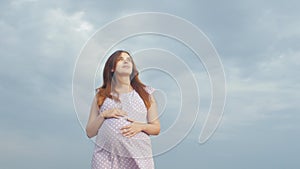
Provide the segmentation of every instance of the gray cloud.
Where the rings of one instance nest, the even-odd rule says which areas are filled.
[[[0,162],[4,168],[18,168],[23,167],[34,168],[89,168],[93,145],[86,139],[77,121],[72,102],[71,87],[72,76],[75,60],[85,42],[97,29],[114,19],[129,14],[148,11],[167,12],[184,18],[192,22],[205,32],[219,51],[226,71],[228,87],[228,97],[224,117],[220,127],[208,143],[200,146],[196,142],[210,100],[207,83],[203,89],[205,103],[202,114],[197,118],[198,122],[185,141],[167,153],[156,157],[157,168],[164,168],[172,163],[179,168],[187,165],[191,168],[232,168],[233,162],[237,168],[296,168],[300,166],[297,157],[299,137],[295,133],[299,128],[298,120],[299,80],[298,76],[299,72],[299,18],[298,1],[290,1],[286,3],[278,1],[228,1],[224,2],[202,1],[185,1],[175,3],[167,0],[161,1],[93,1],[55,1],[16,0],[0,2],[0,36],[0,52],[1,60],[0,65],[1,116],[0,121],[1,131]],[[161,47],[169,50],[181,57],[191,53],[178,43],[157,36],[161,43]],[[146,46],[157,47],[154,36],[137,40],[130,40],[122,45],[126,47],[132,42],[138,44],[144,40],[146,44],[131,49],[135,51]],[[190,64],[201,83],[208,79],[203,68],[197,70],[197,64],[193,64],[194,60],[190,57],[185,60]],[[150,79],[144,79],[155,84]]]

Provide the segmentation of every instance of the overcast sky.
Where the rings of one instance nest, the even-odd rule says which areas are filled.
[[[136,54],[137,66],[150,62],[140,58],[144,50],[151,49],[171,58],[172,53],[178,57],[167,63],[176,66],[179,60],[188,65],[196,79],[201,97],[199,115],[191,131],[182,142],[163,154],[154,157],[157,169],[174,168],[203,169],[253,169],[299,168],[300,134],[299,112],[300,88],[300,42],[299,2],[295,0],[285,1],[260,1],[256,0],[238,1],[202,1],[192,0],[175,2],[170,0],[150,1],[139,0],[123,1],[96,1],[64,0],[60,1],[26,0],[0,1],[0,72],[1,110],[0,127],[0,168],[7,169],[25,168],[30,169],[44,169],[63,168],[84,169],[89,168],[94,146],[92,141],[87,138],[81,125],[88,114],[77,116],[72,99],[72,81],[76,60],[87,41],[103,26],[121,17],[142,12],[162,12],[183,18],[198,27],[210,40],[218,52],[226,75],[227,100],[222,120],[213,136],[204,144],[199,144],[198,139],[206,115],[209,110],[210,96],[209,77],[200,61],[195,60],[195,55],[187,47],[175,40],[163,36],[145,35],[126,39],[112,49],[122,48]],[[145,70],[140,75],[144,82],[156,88],[166,95],[166,100],[161,100],[162,104],[166,102],[166,110],[161,117],[162,132],[167,132],[179,113],[180,89],[186,87],[176,85],[176,80],[185,81],[188,72],[180,68],[171,75],[161,71]],[[96,77],[95,87],[101,84],[101,62],[98,72],[82,72]],[[188,102],[192,105],[195,98],[189,98]],[[163,139],[165,144],[172,140]],[[88,98],[83,104],[90,104]],[[155,141],[154,150],[159,145]],[[194,91],[187,91],[191,96]],[[176,134],[183,135],[182,130]],[[93,92],[93,88],[89,88],[89,92]]]

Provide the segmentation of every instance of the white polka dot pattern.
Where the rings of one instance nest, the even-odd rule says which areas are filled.
[[[120,129],[121,127],[131,124],[127,120],[126,121],[127,117],[123,117],[118,119],[114,118],[106,119],[101,126],[98,131],[95,148],[92,161],[92,169],[154,169],[154,162],[152,156],[152,147],[150,138],[145,132],[141,132],[130,138],[123,136]],[[137,92],[134,90],[128,93],[120,94],[119,98],[121,101],[122,108],[128,115],[128,118],[130,118],[140,122],[147,123],[147,110],[145,106],[143,101]],[[104,102],[99,111],[101,113],[105,110],[117,107],[117,103],[109,98],[105,98]],[[150,95],[156,90],[148,85],[145,89]]]

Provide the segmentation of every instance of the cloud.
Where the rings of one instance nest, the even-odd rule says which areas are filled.
[[[39,1],[37,0],[12,0],[11,2],[10,0],[10,5],[15,8],[20,8],[24,5],[30,3],[34,3]]]
[[[0,39],[1,47],[1,71],[0,75],[1,83],[0,87],[1,93],[1,102],[6,105],[1,107],[1,127],[2,129],[1,154],[6,160],[1,163],[8,168],[20,168],[20,165],[34,168],[38,165],[37,160],[44,164],[48,164],[52,160],[60,166],[50,165],[43,166],[46,168],[58,168],[64,166],[73,166],[68,168],[75,168],[69,160],[60,161],[62,159],[58,154],[62,153],[63,147],[72,151],[76,151],[76,147],[70,148],[66,148],[74,146],[78,141],[74,142],[69,140],[68,135],[77,131],[81,131],[74,112],[71,95],[71,85],[74,62],[77,55],[81,47],[93,31],[93,25],[84,19],[85,13],[81,11],[68,13],[61,9],[57,8],[53,8],[36,9],[34,4],[25,4],[25,2],[17,7],[6,4],[7,8],[5,16],[0,23],[2,37],[6,37]],[[29,12],[25,17],[21,17],[20,12],[24,11],[25,5]],[[21,163],[12,163],[17,160]],[[19,13],[19,15],[14,15],[14,13]],[[69,126],[73,123],[73,128]],[[85,164],[89,166],[89,161]],[[70,116],[74,119],[69,120]],[[73,137],[72,140],[78,139]]]
[[[232,159],[237,159],[236,168],[245,168],[243,161],[256,161],[247,168],[255,168],[259,166],[270,167],[271,161],[278,161],[281,165],[286,164],[287,168],[296,168],[300,165],[292,161],[296,156],[298,136],[294,134],[299,128],[298,122],[299,78],[299,57],[300,52],[298,44],[299,38],[299,19],[298,1],[290,1],[286,3],[278,1],[248,1],[238,2],[232,1],[220,2],[190,1],[173,4],[169,1],[153,2],[145,2],[137,1],[123,2],[107,1],[103,2],[93,1],[50,1],[18,0],[7,2],[0,2],[1,15],[0,24],[0,50],[1,60],[0,64],[1,118],[1,153],[1,163],[7,168],[17,168],[31,166],[39,169],[43,163],[43,168],[89,168],[90,156],[93,148],[86,144],[84,132],[80,129],[73,109],[71,91],[71,82],[75,60],[85,42],[100,27],[118,17],[138,12],[151,11],[169,12],[189,20],[203,30],[213,42],[220,54],[226,72],[228,92],[227,102],[222,122],[211,141],[200,148],[190,147],[184,144],[179,145],[181,150],[188,149],[179,155],[172,152],[180,150],[176,148],[168,154],[169,159],[164,155],[157,157],[159,167],[175,161],[182,162],[179,158],[189,161],[189,166],[198,166],[204,162],[210,168],[227,168],[231,167]],[[203,67],[199,69],[199,63],[188,50],[180,44],[167,38],[148,36],[129,40],[121,44],[125,47],[135,46],[130,48],[133,52],[147,47],[166,49],[173,52],[184,59],[191,67],[200,85],[200,92],[204,106],[196,124],[186,141],[190,143],[193,139],[197,140],[210,99],[210,89],[207,76]],[[145,78],[144,80],[155,87],[159,86],[159,80]],[[170,92],[170,97],[178,96],[167,89],[171,81],[161,86],[163,90]],[[209,164],[213,159],[218,161],[220,166]],[[184,73],[177,72],[180,79],[185,80]],[[169,108],[168,117],[173,117],[174,113]],[[219,151],[224,152],[220,157],[214,153]],[[166,117],[164,126],[171,124]],[[174,100],[169,102],[173,104],[178,103]],[[186,159],[192,157],[194,161]],[[172,88],[168,88],[177,90],[176,86]],[[145,72],[145,76],[151,76]],[[20,164],[14,163],[19,160]],[[198,157],[205,159],[201,161]],[[47,147],[43,145],[52,145]],[[235,157],[230,159],[226,157]]]
[[[281,55],[276,55],[272,53],[267,59],[258,63],[257,69],[252,70],[251,75],[245,76],[240,72],[244,70],[237,67],[227,67],[228,82],[228,90],[227,103],[223,119],[221,125],[225,128],[230,129],[225,132],[234,132],[236,127],[240,127],[260,125],[264,122],[270,122],[271,119],[276,119],[276,121],[280,121],[284,119],[289,121],[293,119],[298,106],[297,100],[299,100],[300,93],[295,89],[300,87],[297,83],[299,80],[296,75],[299,71],[299,57],[298,59],[299,52],[295,51],[296,52],[288,52]],[[276,130],[278,129],[287,131],[293,128],[300,128],[296,123],[281,123],[269,128]],[[232,134],[228,133],[228,137]]]

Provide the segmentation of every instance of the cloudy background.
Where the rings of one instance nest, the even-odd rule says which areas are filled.
[[[202,100],[200,113],[194,126],[186,139],[168,152],[155,157],[156,169],[170,168],[213,169],[229,168],[244,169],[261,168],[266,169],[299,168],[300,137],[298,133],[300,129],[299,100],[300,100],[299,69],[300,39],[299,2],[295,1],[223,1],[188,1],[176,2],[168,0],[150,1],[133,0],[129,1],[72,1],[13,0],[0,2],[0,54],[1,58],[0,67],[1,114],[0,123],[0,167],[4,169],[15,169],[19,168],[34,169],[67,168],[82,169],[89,168],[94,144],[86,137],[74,108],[72,94],[72,78],[76,59],[87,40],[100,28],[111,21],[127,15],[142,12],[164,12],[184,18],[198,27],[207,35],[217,49],[224,67],[227,83],[227,99],[223,118],[218,129],[211,139],[204,144],[198,144],[198,138],[206,114],[209,108],[209,80],[201,63],[195,64],[192,59],[192,53],[180,43],[168,38],[148,35],[134,38],[122,43],[119,47],[129,49],[132,53],[147,48],[160,48],[174,53],[186,62],[194,72],[198,82]],[[175,119],[176,114],[172,110],[177,110],[176,93],[178,89],[170,76],[157,72],[165,81],[163,85],[154,79],[155,70],[143,72],[141,79],[170,95],[165,115],[161,117],[163,130],[165,132]]]

